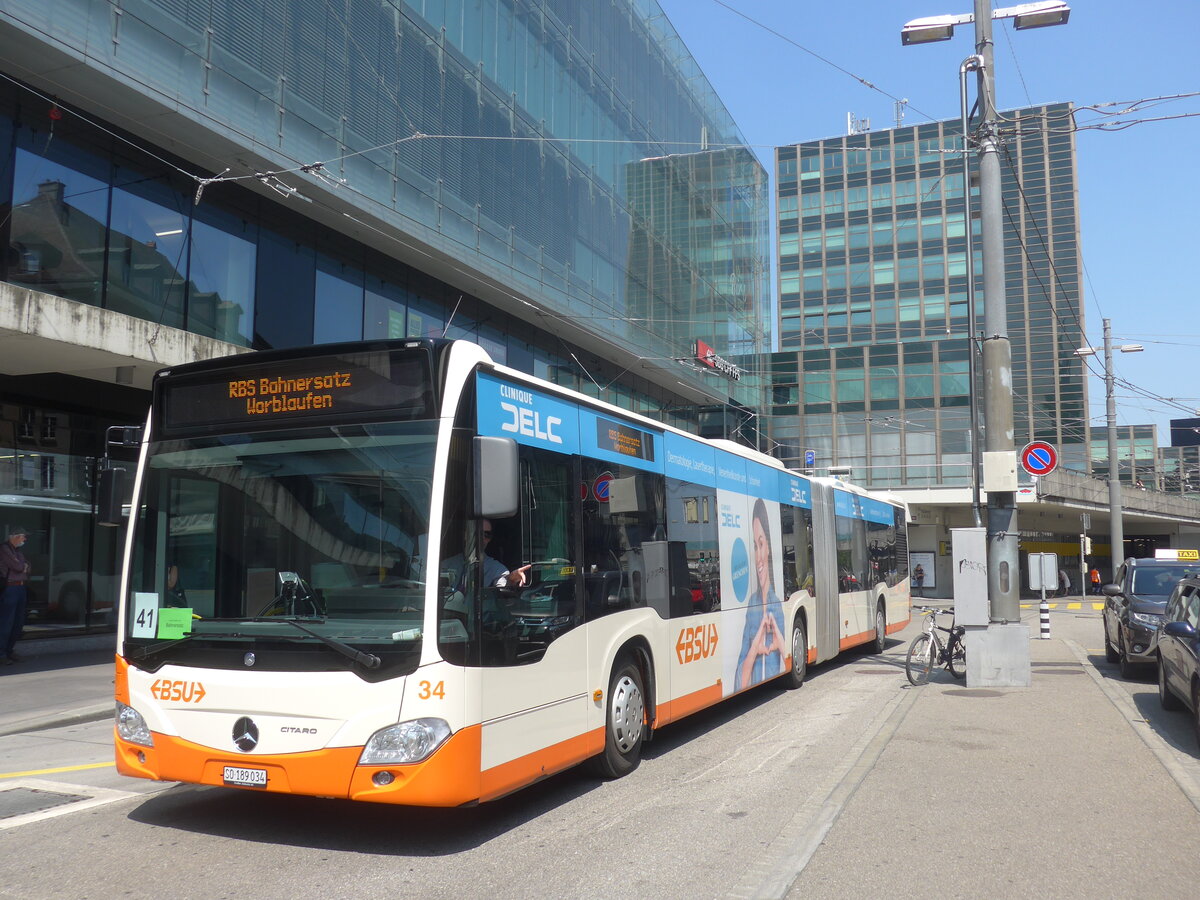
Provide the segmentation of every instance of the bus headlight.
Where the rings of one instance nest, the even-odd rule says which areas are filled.
[[[153,747],[153,741],[151,733],[142,715],[135,709],[122,703],[116,702],[115,722],[117,733],[123,740],[149,747]]]
[[[447,721],[437,718],[422,718],[389,726],[378,731],[367,741],[359,761],[359,765],[403,764],[420,762],[429,756],[449,738],[451,732]]]

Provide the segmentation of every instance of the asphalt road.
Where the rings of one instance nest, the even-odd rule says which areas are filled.
[[[111,724],[103,722],[0,738],[0,789],[20,784],[32,805],[53,802],[68,794],[92,799],[0,819],[0,898],[261,898],[397,896],[408,897],[719,897],[752,895],[778,861],[770,847],[797,811],[845,781],[848,761],[858,758],[911,691],[903,673],[904,654],[915,624],[880,657],[854,652],[814,669],[802,690],[787,693],[768,685],[669,727],[648,746],[640,769],[621,780],[603,783],[579,771],[567,772],[495,803],[467,810],[416,810],[222,789],[163,785],[119,777],[111,767]],[[1127,683],[1103,659],[1099,612],[1057,610],[1051,619],[1056,636],[1076,640],[1108,684],[1130,697],[1181,764],[1200,767],[1187,716],[1160,710],[1152,673]],[[1095,777],[1086,747],[1077,747],[1079,778]],[[1025,619],[1037,631],[1036,607]]]

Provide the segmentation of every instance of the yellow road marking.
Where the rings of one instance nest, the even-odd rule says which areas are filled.
[[[1084,604],[1077,602],[1072,602],[1065,605],[1068,610],[1080,610]],[[1040,607],[1040,603],[1023,603],[1019,605],[1021,609],[1036,609]],[[1091,602],[1090,605],[1094,611],[1102,611],[1105,605],[1104,602]],[[1055,603],[1047,603],[1048,609],[1056,609],[1059,604]]]
[[[95,769],[115,766],[113,762],[106,762],[104,763],[99,763],[25,771],[21,772],[0,773],[0,779],[35,776],[48,774]]]

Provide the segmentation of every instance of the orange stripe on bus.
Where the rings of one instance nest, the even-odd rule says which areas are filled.
[[[658,705],[656,727],[676,721],[690,714],[715,704],[724,698],[722,681],[718,681],[714,684],[670,701]]]
[[[872,630],[841,638],[838,650],[842,650],[868,642],[875,638],[875,631]]]
[[[483,771],[480,780],[480,799],[485,801],[495,799],[541,779],[576,765],[592,755],[596,746],[603,747],[605,729],[601,728],[566,740]]]
[[[116,654],[115,661],[115,700],[126,705],[130,705],[130,696],[128,682],[128,675],[129,663],[122,657]]]
[[[373,802],[430,806],[458,806],[479,800],[480,725],[466,727],[450,737],[430,758],[418,764],[358,766],[362,747],[331,748],[294,754],[250,755],[223,752],[176,737],[155,733],[153,748],[134,745],[116,738],[116,768],[123,774],[155,780],[222,786],[224,766],[267,769],[267,791],[353,799]],[[377,786],[372,779],[379,771],[389,771],[394,779],[389,785]],[[138,761],[139,753],[144,754],[145,762]]]
[[[911,621],[911,614],[903,621],[891,624],[886,627],[886,634],[889,635],[901,631],[909,625]]]
[[[438,807],[459,806],[480,800],[481,725],[473,725],[464,728],[454,734],[428,759],[420,764],[360,766],[354,770],[349,793],[351,799],[364,801]],[[389,771],[395,778],[394,783],[380,787],[371,780],[378,771]]]
[[[163,781],[178,781],[196,784],[223,785],[223,768],[227,766],[267,769],[267,791],[338,797],[347,797],[353,770],[362,751],[361,747],[330,748],[302,753],[267,755],[247,755],[203,746],[175,736],[153,733],[154,747],[142,747],[116,738],[116,768],[123,774]],[[138,753],[144,754],[145,762],[138,761]]]

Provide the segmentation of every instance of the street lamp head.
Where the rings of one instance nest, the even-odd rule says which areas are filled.
[[[1090,347],[1082,347],[1073,351],[1075,356],[1084,357],[1095,356],[1097,352],[1096,348]]]
[[[1066,24],[1069,18],[1070,8],[1063,0],[1042,0],[1017,6],[993,10],[992,19],[1014,19],[1014,29],[1023,30]],[[928,16],[913,20],[903,26],[901,34],[902,44],[906,45],[937,42],[952,39],[955,25],[971,24],[974,20],[974,14]]]
[[[910,45],[937,42],[952,39],[954,31],[954,16],[936,16],[914,20],[904,25],[901,33],[902,45]]]
[[[1049,2],[1031,3],[1021,7],[1015,7],[1010,11],[1014,20],[1013,25],[1016,30],[1024,30],[1065,24],[1069,21],[1070,9],[1066,3],[1055,0]]]
[[[1145,348],[1139,344],[1126,344],[1128,345],[1123,345],[1118,348],[1120,352],[1124,353],[1143,352]]]

